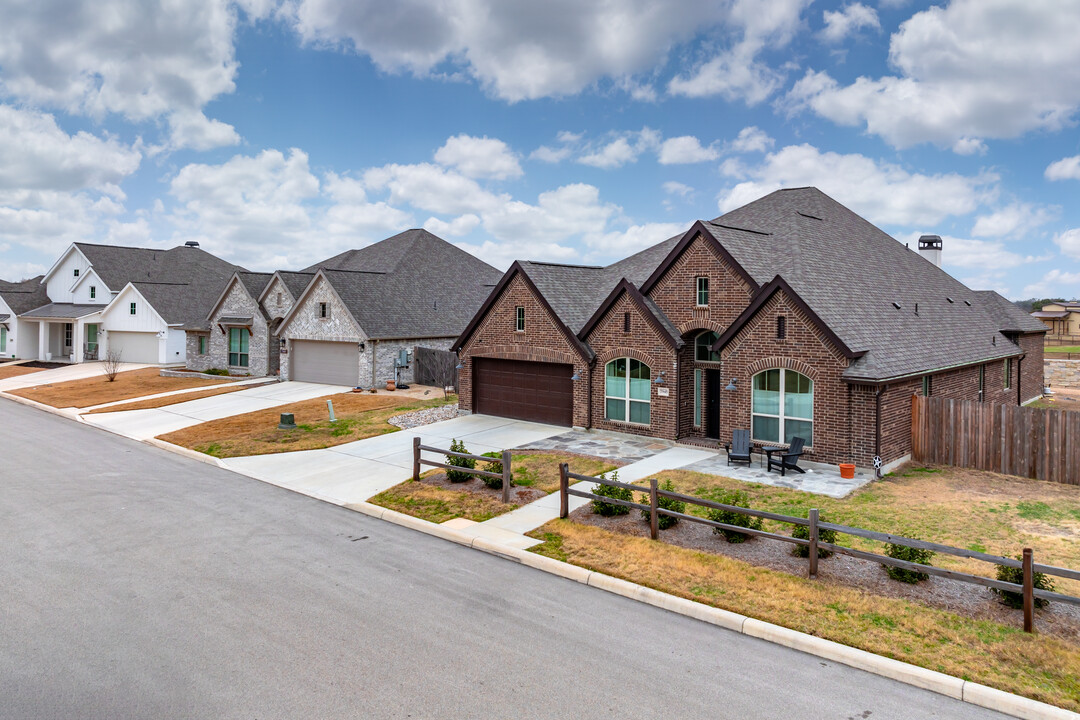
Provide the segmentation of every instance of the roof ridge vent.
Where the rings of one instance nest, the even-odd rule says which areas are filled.
[[[902,305],[896,302],[892,302],[893,307],[898,310],[902,309]]]
[[[798,215],[811,219],[817,220],[819,221],[823,221],[823,218],[804,212],[800,211],[796,211]]]

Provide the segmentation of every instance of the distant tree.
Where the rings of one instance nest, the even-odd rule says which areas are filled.
[[[1043,299],[1034,299],[1030,301],[1030,308],[1032,312],[1041,310],[1046,304],[1066,302],[1061,298],[1045,298]]]

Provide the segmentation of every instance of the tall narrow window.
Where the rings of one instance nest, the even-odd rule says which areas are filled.
[[[6,352],[7,338],[7,328],[0,326],[0,353]]]
[[[135,302],[131,302],[129,308],[129,314],[132,315],[136,315],[137,313],[137,305]]]
[[[702,427],[702,383],[703,371],[700,369],[694,369],[693,403],[693,423],[695,427]]]
[[[282,305],[282,293],[277,291],[276,296],[276,303],[277,307]]]
[[[96,299],[96,286],[90,286],[89,291],[89,295],[90,299]]]
[[[1003,362],[1004,380],[1004,389],[1011,389],[1011,358],[1005,358]]]
[[[930,397],[932,393],[932,376],[927,375],[922,378],[922,393],[924,397]]]
[[[249,367],[249,334],[246,328],[240,328],[234,327],[229,329],[229,365],[236,367]]]
[[[786,316],[777,316],[777,324],[776,335],[777,339],[786,339]]]
[[[199,335],[198,338],[198,354],[202,355],[206,355],[206,341],[207,339],[205,335]]]
[[[520,332],[525,332],[525,308],[522,306],[517,306],[515,312],[515,331]]]
[[[609,362],[606,366],[605,375],[605,419],[649,425],[650,420],[651,377],[650,367],[632,358],[619,358]]]
[[[757,441],[790,443],[793,437],[802,437],[809,447],[813,442],[813,380],[792,370],[771,369],[753,376],[752,393],[752,436]]]
[[[631,330],[631,314],[628,312],[624,312],[624,332],[628,334]]]
[[[319,302],[319,318],[328,318],[330,314],[328,303],[324,302]]]
[[[708,306],[709,302],[709,279],[706,277],[698,277],[696,280],[696,302],[697,306]]]
[[[719,337],[717,333],[710,331],[705,331],[698,335],[695,340],[695,360],[699,362],[720,362],[720,353],[712,350],[712,345],[717,341]]]

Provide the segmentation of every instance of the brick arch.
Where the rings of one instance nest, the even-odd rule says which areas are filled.
[[[597,366],[606,366],[607,363],[617,358],[626,357],[635,359],[645,364],[653,371],[660,367],[661,363],[653,357],[632,348],[621,347],[608,350],[596,358],[596,362]]]
[[[562,363],[576,365],[580,363],[581,359],[569,353],[551,349],[529,346],[524,350],[521,345],[508,344],[506,345],[482,345],[468,352],[468,359],[481,357],[524,361]]]
[[[771,357],[754,361],[747,366],[747,370],[748,374],[751,378],[760,372],[771,369],[790,369],[808,377],[817,384],[819,374],[816,368],[800,360],[788,357]]]
[[[686,321],[677,326],[677,330],[681,338],[686,339],[693,337],[703,331],[712,331],[721,335],[726,328],[723,324],[714,321],[704,320],[694,318]]]

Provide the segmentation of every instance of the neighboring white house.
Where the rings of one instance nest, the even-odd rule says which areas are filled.
[[[43,276],[39,276],[16,284],[0,281],[0,358],[9,358],[31,359],[37,357],[38,347],[38,323],[21,319],[18,315],[49,302],[45,289],[41,282]]]

